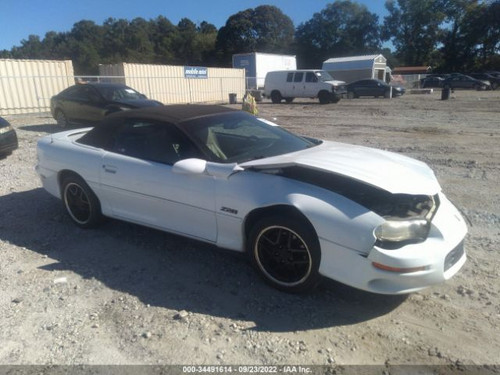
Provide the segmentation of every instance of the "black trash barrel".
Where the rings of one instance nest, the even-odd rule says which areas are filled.
[[[237,94],[235,93],[230,93],[229,96],[229,104],[237,104]]]
[[[442,89],[441,98],[441,100],[448,100],[450,95],[450,91],[451,91],[449,87],[446,87]]]

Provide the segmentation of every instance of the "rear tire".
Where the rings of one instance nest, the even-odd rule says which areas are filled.
[[[95,227],[101,222],[102,218],[100,203],[96,195],[82,178],[76,175],[70,175],[64,179],[61,185],[62,199],[66,211],[75,224],[83,228],[91,228]]]
[[[254,225],[248,238],[247,251],[252,263],[267,283],[280,290],[292,293],[299,293],[311,290],[318,284],[320,277],[318,272],[321,258],[321,252],[318,238],[311,224],[302,219],[292,217],[272,216],[263,218]]]
[[[277,104],[281,103],[282,99],[282,97],[279,91],[274,91],[271,93],[271,97],[272,103]]]

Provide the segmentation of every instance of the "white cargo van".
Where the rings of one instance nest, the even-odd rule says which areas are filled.
[[[321,70],[307,70],[297,70],[275,71],[267,73],[264,86],[264,96],[270,98],[273,103],[280,103],[283,99],[288,103],[292,102],[294,98],[300,97],[305,98],[318,98],[321,104],[326,104],[331,102],[337,103],[346,92],[345,81],[336,81],[328,72]]]

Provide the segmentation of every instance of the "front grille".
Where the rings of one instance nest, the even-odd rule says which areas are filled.
[[[464,252],[464,241],[461,241],[453,250],[448,253],[445,259],[444,266],[444,270],[446,271],[449,269],[463,256]]]

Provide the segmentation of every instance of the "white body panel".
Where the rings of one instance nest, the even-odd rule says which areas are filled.
[[[74,142],[85,130],[63,132],[42,138],[38,145],[39,162],[37,169],[45,189],[60,199],[60,173],[68,169],[83,177],[98,197],[104,215],[184,235],[238,251],[245,251],[245,220],[254,209],[282,205],[296,208],[307,218],[314,228],[321,244],[321,261],[319,271],[322,275],[355,287],[373,292],[394,294],[412,292],[449,278],[458,271],[465,261],[465,253],[445,272],[444,265],[446,256],[461,244],[467,230],[464,222],[457,210],[443,195],[433,173],[425,164],[403,156],[383,151],[331,142],[302,151],[245,163],[239,165],[208,163],[195,159],[191,163],[184,160],[172,166],[137,159],[108,152]],[[300,181],[247,169],[251,167],[269,168],[293,165],[326,171],[362,181],[393,193],[440,195],[441,204],[432,222],[428,238],[423,242],[404,246],[396,250],[385,250],[376,246],[375,229],[386,220],[364,207],[334,192]],[[388,272],[375,268],[371,262],[379,262],[392,267],[411,268],[425,266],[427,270],[409,273]]]

